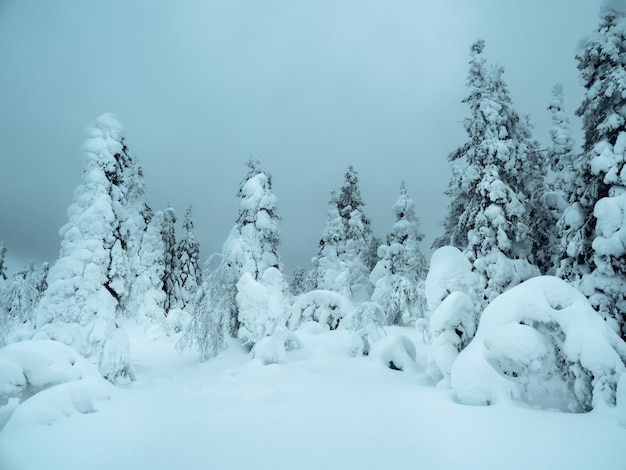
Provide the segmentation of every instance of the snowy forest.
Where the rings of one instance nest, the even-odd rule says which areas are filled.
[[[236,195],[238,207],[233,226],[220,252],[200,260],[200,242],[195,236],[192,208],[151,208],[144,199],[147,186],[139,161],[133,155],[131,139],[113,114],[103,114],[88,126],[82,151],[83,171],[64,227],[57,261],[9,273],[3,260],[10,246],[0,245],[0,451],[18,461],[11,439],[37,426],[80,415],[107,414],[100,402],[124,401],[117,394],[139,387],[147,366],[134,358],[134,345],[159,344],[191,367],[210,372],[227,361],[234,381],[233,353],[258,366],[257,375],[291,364],[284,374],[302,374],[292,365],[316,357],[316,349],[333,348],[323,367],[347,360],[339,374],[361,373],[363,360],[383,364],[375,380],[388,380],[386,373],[411,377],[403,386],[426,386],[446,402],[489,410],[505,402],[516,409],[568,416],[590,415],[610,426],[612,439],[624,443],[626,421],[626,9],[607,7],[576,57],[585,94],[582,103],[567,103],[563,87],[556,83],[545,111],[552,117],[551,144],[544,149],[534,137],[530,117],[517,113],[502,66],[489,62],[489,45],[478,39],[469,49],[464,145],[446,150],[451,170],[449,185],[439,196],[450,200],[441,231],[432,248],[422,246],[423,237],[411,187],[399,181],[396,202],[390,209],[396,222],[383,235],[374,234],[360,190],[358,167],[348,166],[341,185],[329,195],[327,216],[310,264],[285,273],[281,259],[280,202],[272,190],[272,173],[257,158],[248,158]],[[569,108],[583,120],[583,142],[575,142]],[[618,468],[619,448],[604,454],[603,468]]]

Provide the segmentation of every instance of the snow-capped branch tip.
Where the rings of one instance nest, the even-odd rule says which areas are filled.
[[[470,51],[472,56],[480,54],[482,54],[485,47],[485,42],[483,39],[479,39],[471,45]]]

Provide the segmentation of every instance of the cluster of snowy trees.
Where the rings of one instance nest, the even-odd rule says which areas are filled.
[[[552,115],[551,145],[545,150],[533,139],[530,119],[516,112],[500,66],[487,66],[484,41],[471,45],[466,120],[467,142],[449,155],[453,174],[446,194],[451,198],[442,236],[435,241],[430,271],[419,245],[423,238],[414,204],[403,181],[393,211],[396,220],[383,242],[374,236],[360,191],[357,171],[350,165],[340,188],[331,194],[328,213],[311,269],[299,268],[288,278],[279,255],[280,238],[278,201],[272,190],[272,176],[252,157],[237,194],[239,206],[234,225],[220,253],[211,257],[203,274],[199,267],[199,247],[194,235],[190,209],[186,212],[182,236],[176,240],[174,209],[153,211],[145,202],[142,171],[126,147],[123,128],[112,115],[102,115],[89,128],[84,150],[83,180],[68,211],[69,222],[61,230],[63,240],[59,258],[50,269],[31,267],[14,275],[1,292],[0,342],[19,340],[26,324],[32,332],[25,337],[52,339],[71,346],[97,366],[102,375],[112,381],[132,379],[128,339],[120,325],[129,318],[163,325],[167,331],[182,332],[179,348],[196,347],[204,361],[217,355],[236,338],[264,362],[281,362],[290,348],[299,347],[295,331],[307,322],[316,322],[331,330],[342,326],[354,331],[354,354],[367,354],[389,324],[422,328],[431,348],[429,371],[434,380],[442,380],[467,402],[488,402],[491,392],[477,391],[471,371],[472,364],[483,371],[498,364],[499,375],[527,378],[538,363],[547,364],[573,391],[575,410],[590,409],[600,394],[615,405],[619,379],[626,360],[626,115],[626,11],[606,7],[597,32],[588,39],[577,57],[586,94],[577,112],[583,118],[584,140],[581,151],[576,148],[565,109],[563,89],[556,85],[548,108]],[[551,310],[542,315],[519,311],[501,317],[534,330],[533,335],[521,330],[538,347],[513,357],[504,345],[489,353],[498,316],[487,311],[503,311],[502,298],[520,284],[545,273],[561,279],[552,289],[565,294],[546,297]],[[582,334],[576,322],[593,323],[594,338],[611,351],[609,364],[572,351],[571,343],[586,345],[585,340],[570,340],[567,335]],[[566,318],[559,312],[570,308],[568,288],[580,292],[589,309]],[[0,250],[0,275],[5,277],[3,246]],[[602,322],[589,321],[589,311]],[[519,302],[519,294],[506,297]]]
[[[46,264],[39,272],[32,267],[16,274],[2,291],[0,340],[5,343],[31,330],[30,337],[52,339],[71,346],[96,365],[105,378],[114,381],[133,379],[128,338],[119,325],[120,320],[127,317],[161,319],[174,310],[186,307],[201,281],[198,244],[194,235],[190,209],[186,214],[183,237],[177,243],[174,231],[175,214],[171,208],[154,212],[144,201],[144,187],[142,171],[125,144],[124,130],[112,114],[105,114],[94,121],[87,129],[87,139],[83,148],[83,182],[75,189],[74,202],[68,209],[69,222],[59,231],[63,238],[59,258],[49,270]]]

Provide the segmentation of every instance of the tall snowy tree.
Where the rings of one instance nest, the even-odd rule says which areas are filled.
[[[481,39],[472,45],[468,84],[471,94],[463,101],[469,105],[471,116],[465,120],[465,128],[469,138],[465,144],[449,155],[449,159],[453,164],[453,176],[447,193],[452,199],[444,225],[446,233],[435,242],[435,246],[453,245],[464,252],[481,278],[484,286],[484,301],[488,302],[507,289],[538,272],[531,264],[533,247],[531,212],[535,206],[533,198],[542,195],[545,166],[536,143],[532,139],[527,119],[521,118],[513,107],[503,76],[503,69],[499,67],[486,68],[483,55],[484,43]]]
[[[194,227],[192,219],[192,210],[191,206],[186,211],[183,223],[183,233],[176,247],[176,295],[179,308],[185,309],[192,300],[195,294],[202,282],[202,272],[199,265],[200,248],[194,232]]]
[[[570,125],[570,120],[564,108],[564,95],[562,85],[556,84],[552,91],[552,99],[548,108],[551,113],[552,121],[552,126],[550,130],[551,144],[548,148],[546,157],[550,168],[554,175],[554,181],[549,190],[545,191],[542,199],[544,218],[540,221],[544,224],[539,229],[543,237],[538,241],[544,245],[537,251],[543,265],[550,268],[543,270],[547,273],[555,274],[563,249],[559,226],[559,222],[570,199],[576,198],[574,165],[576,165],[575,144]]]
[[[284,294],[288,288],[282,274],[282,266],[278,253],[279,237],[277,199],[273,193],[271,175],[262,169],[258,160],[250,159],[247,163],[248,171],[241,183],[238,193],[239,209],[237,220],[223,248],[218,268],[207,276],[196,295],[190,326],[183,337],[180,346],[195,346],[201,351],[202,357],[206,359],[218,353],[226,347],[226,338],[235,334],[247,345],[252,347],[267,337],[278,335],[285,330],[286,303]]]
[[[405,183],[401,182],[400,196],[392,208],[396,221],[387,237],[386,243],[378,248],[379,260],[370,276],[371,282],[376,286],[371,299],[380,304],[386,315],[387,324],[412,324],[418,315],[418,283],[425,279],[427,267],[425,258],[420,249],[419,244],[424,236],[419,229],[419,220],[415,213],[414,202],[407,194]]]
[[[163,223],[161,231],[161,235],[163,242],[164,256],[163,288],[165,295],[165,302],[164,306],[166,316],[169,309],[177,307],[178,302],[177,297],[177,262],[178,262],[176,250],[177,247],[175,229],[176,217],[174,209],[170,207],[163,211]]]
[[[331,207],[328,213],[327,220],[319,246],[318,254],[314,259],[315,271],[314,276],[317,289],[331,290],[360,301],[367,300],[372,293],[372,286],[369,280],[369,275],[377,260],[376,250],[379,243],[375,238],[372,232],[369,218],[364,214],[363,209],[364,204],[359,189],[357,171],[350,165],[344,177],[344,182],[339,192],[332,192],[330,203]]]
[[[132,286],[131,294],[132,300],[131,305],[135,318],[148,320],[158,323],[164,320],[166,313],[166,291],[164,285],[165,279],[166,249],[163,235],[165,222],[165,215],[163,211],[157,211],[152,217],[143,234],[136,262],[136,276]]]
[[[129,355],[129,343],[126,334],[116,325],[116,316],[126,311],[133,274],[128,252],[137,249],[137,240],[140,199],[144,191],[139,166],[129,154],[124,140],[124,130],[113,115],[105,114],[96,119],[87,129],[87,140],[83,148],[83,182],[75,191],[75,201],[68,210],[69,222],[59,231],[63,239],[59,258],[50,271],[48,277],[49,286],[41,301],[37,319],[38,335],[66,343],[91,360],[105,377],[113,381],[133,378]]]
[[[7,250],[4,242],[0,242],[0,276],[3,280],[7,280],[6,268],[5,263],[6,250]]]
[[[584,138],[583,153],[577,168],[577,180],[585,183],[576,189],[579,193],[577,200],[566,209],[562,223],[567,252],[559,271],[561,276],[578,286],[598,312],[626,339],[626,244],[624,236],[626,232],[626,43],[626,4],[622,2],[605,2],[601,9],[600,24],[596,32],[587,39],[577,57],[582,82],[586,91],[583,101],[576,113],[583,119]]]

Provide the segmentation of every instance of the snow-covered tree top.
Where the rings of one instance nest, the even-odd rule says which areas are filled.
[[[122,140],[125,136],[125,130],[113,113],[105,113],[94,120],[86,129],[87,139],[96,138],[105,138],[109,137],[113,140],[118,141]]]
[[[626,16],[626,0],[604,0],[601,5],[600,10],[600,17],[603,18],[621,16]]]

